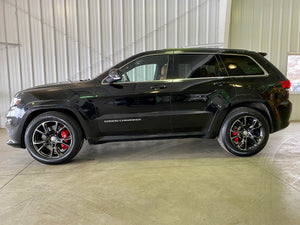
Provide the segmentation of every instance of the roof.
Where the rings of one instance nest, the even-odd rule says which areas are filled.
[[[168,49],[154,50],[152,51],[142,52],[134,56],[140,55],[139,56],[151,54],[164,53],[171,53],[169,54],[178,53],[192,52],[219,53],[226,53],[239,54],[243,54],[250,55],[259,53],[260,54],[265,57],[266,53],[261,52],[257,52],[241,49],[234,49],[216,48],[170,48]]]

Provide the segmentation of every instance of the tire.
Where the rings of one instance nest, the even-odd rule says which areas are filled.
[[[239,156],[251,156],[261,151],[265,146],[268,140],[269,136],[269,125],[265,117],[259,112],[253,109],[245,107],[241,107],[233,110],[228,114],[224,121],[219,133],[218,139],[219,143],[224,149],[233,154]]]
[[[47,164],[59,164],[69,162],[80,150],[82,146],[83,142],[83,138],[82,131],[78,124],[71,118],[67,115],[63,113],[51,111],[51,112],[42,113],[31,121],[28,126],[25,132],[25,144],[28,151],[33,158],[42,163]]]

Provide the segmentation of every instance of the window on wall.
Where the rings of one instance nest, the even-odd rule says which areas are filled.
[[[299,91],[300,93],[300,53],[298,54],[289,54],[288,57],[288,61],[287,76],[288,78],[291,82],[291,86],[290,90],[293,91]]]

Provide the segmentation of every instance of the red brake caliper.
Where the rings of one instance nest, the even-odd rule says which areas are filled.
[[[69,135],[69,133],[67,129],[63,129],[60,133],[62,138],[67,138]],[[67,148],[67,146],[63,144],[61,144],[61,148],[64,150],[68,149]],[[63,141],[66,143],[67,143],[67,141]]]
[[[232,136],[236,136],[238,134],[236,132],[232,132]],[[237,144],[238,142],[238,137],[235,137],[234,140]]]

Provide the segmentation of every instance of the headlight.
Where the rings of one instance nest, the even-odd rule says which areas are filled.
[[[19,105],[19,104],[21,100],[21,98],[17,98],[15,96],[12,100],[10,107],[13,107]]]

